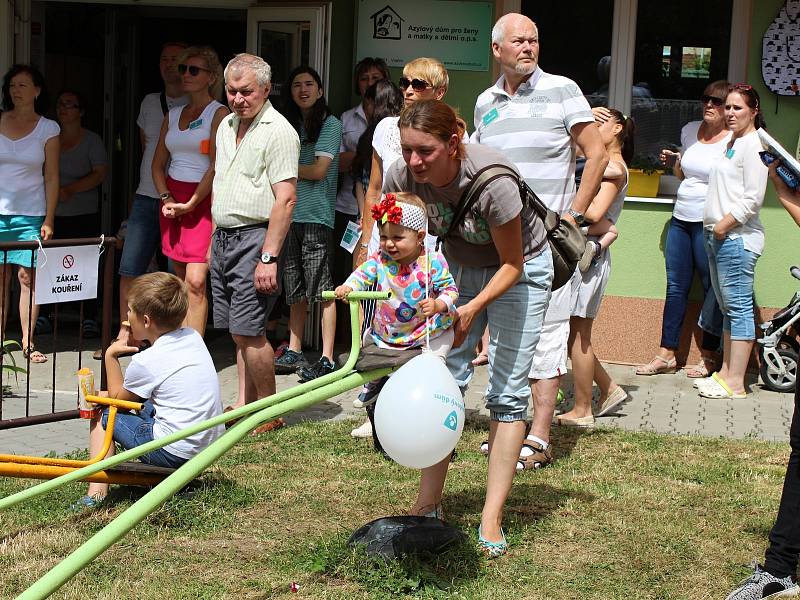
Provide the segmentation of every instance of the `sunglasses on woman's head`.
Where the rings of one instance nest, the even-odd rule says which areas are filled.
[[[746,92],[752,99],[756,103],[754,108],[759,109],[759,103],[758,99],[755,94],[754,86],[744,83],[738,83],[732,86],[732,91],[741,92]]]
[[[724,99],[714,96],[704,94],[701,97],[701,101],[703,105],[704,105],[710,102],[716,107],[721,107],[724,103]]]
[[[414,78],[415,79],[409,79],[405,77],[401,77],[399,80],[399,85],[401,90],[406,90],[409,85],[416,91],[423,91],[429,87],[430,85],[426,80]]]
[[[194,77],[198,76],[201,71],[211,72],[210,70],[194,65],[178,64],[177,69],[178,73],[182,75],[188,71],[190,75]]]

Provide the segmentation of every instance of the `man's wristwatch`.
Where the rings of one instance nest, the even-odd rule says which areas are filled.
[[[260,262],[263,264],[267,264],[276,263],[278,260],[278,256],[272,254],[268,252],[263,252],[260,256]]]
[[[164,201],[171,197],[173,195],[168,191],[160,194],[160,198],[163,202]]]
[[[585,221],[585,215],[571,208],[570,208],[568,212],[573,218],[578,226],[582,226]]]

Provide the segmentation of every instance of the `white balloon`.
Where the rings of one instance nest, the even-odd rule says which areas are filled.
[[[374,418],[375,429],[382,446],[389,456],[401,465],[413,468],[425,468],[436,464],[451,454],[462,434],[465,415],[464,403],[460,389],[442,360],[427,351],[406,363],[391,376],[381,391],[376,404]]]

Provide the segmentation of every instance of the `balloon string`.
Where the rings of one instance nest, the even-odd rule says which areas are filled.
[[[423,243],[425,251],[425,260],[426,282],[425,294],[426,300],[430,298],[430,288],[431,284],[430,277],[430,261],[428,245],[428,224],[426,219],[425,232],[425,238]],[[425,331],[426,341],[426,347],[427,351],[430,351],[430,324],[431,318],[426,316],[426,327]]]

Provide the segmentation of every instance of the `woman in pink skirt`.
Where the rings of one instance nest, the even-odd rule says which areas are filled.
[[[178,70],[182,77],[183,90],[189,98],[188,104],[171,109],[164,119],[152,166],[153,179],[162,201],[160,223],[163,254],[172,259],[176,275],[187,283],[189,294],[189,308],[186,324],[203,335],[207,319],[208,305],[206,296],[207,260],[212,230],[211,209],[211,191],[214,173],[216,130],[222,119],[229,113],[228,109],[214,99],[221,94],[223,82],[222,67],[214,50],[206,46],[194,46],[185,49],[178,58]]]

